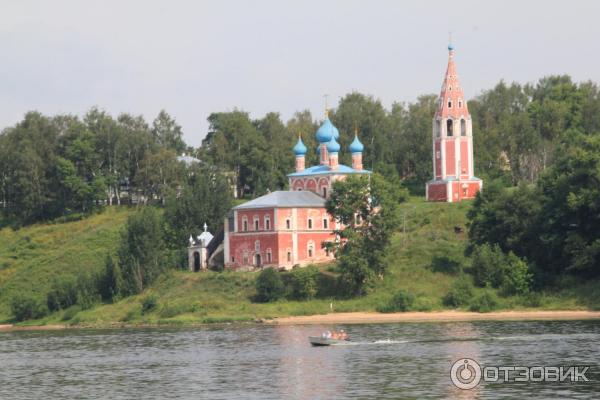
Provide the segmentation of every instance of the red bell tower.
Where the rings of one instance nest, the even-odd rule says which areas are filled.
[[[459,81],[454,60],[454,48],[448,45],[449,57],[446,74],[443,82],[436,112],[433,121],[433,179],[426,183],[426,200],[431,201],[439,201],[454,202],[474,198],[482,186],[482,180],[474,176],[473,159],[472,123],[463,91]]]

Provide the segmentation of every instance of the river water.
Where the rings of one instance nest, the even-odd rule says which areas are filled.
[[[249,399],[425,398],[529,398],[600,398],[600,321],[547,321],[543,322],[482,322],[381,324],[336,326],[348,330],[352,344],[329,347],[311,347],[306,338],[332,326],[281,326],[237,325],[185,328],[8,332],[0,333],[0,399]],[[586,375],[590,382],[481,383],[473,390],[460,390],[451,383],[450,372],[453,362],[466,356],[485,366],[592,366]]]

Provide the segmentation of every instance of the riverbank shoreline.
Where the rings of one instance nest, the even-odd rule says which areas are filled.
[[[271,319],[257,319],[253,322],[202,323],[146,324],[111,323],[92,325],[85,324],[79,325],[62,325],[58,324],[40,325],[24,325],[0,324],[0,332],[61,330],[72,329],[136,329],[164,327],[164,328],[201,326],[225,324],[303,325],[332,325],[369,324],[431,322],[496,321],[575,320],[587,320],[600,319],[600,311],[576,311],[572,310],[538,311],[499,311],[487,313],[481,313],[466,311],[447,310],[449,311],[384,313],[370,312],[357,312],[318,314],[305,316],[297,316],[279,317]]]
[[[370,312],[333,313],[321,315],[282,317],[267,321],[266,323],[278,325],[304,325],[327,324],[359,324],[382,323],[423,322],[450,322],[473,321],[507,321],[530,320],[579,320],[600,319],[600,311],[502,311],[483,313],[449,310],[450,311],[422,312],[382,313]]]

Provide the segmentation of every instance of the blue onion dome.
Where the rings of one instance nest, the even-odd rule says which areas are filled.
[[[317,140],[321,143],[326,143],[330,141],[332,137],[338,140],[339,136],[339,132],[337,128],[332,124],[328,117],[326,117],[323,123],[316,132],[316,136]]]
[[[306,154],[307,150],[307,148],[304,144],[301,138],[299,137],[297,142],[293,149],[294,154],[297,156],[303,156]]]
[[[349,149],[352,154],[357,153],[362,153],[364,149],[364,145],[359,140],[357,135],[355,135],[355,137],[352,143],[349,145]]]
[[[450,51],[454,50],[454,46],[451,44],[448,45],[448,50]]]
[[[327,144],[327,151],[330,153],[337,153],[339,152],[341,147],[334,137],[332,137],[330,141]]]

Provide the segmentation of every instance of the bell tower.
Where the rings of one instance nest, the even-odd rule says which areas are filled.
[[[472,123],[462,87],[457,74],[454,58],[454,46],[448,45],[449,56],[447,68],[432,125],[433,151],[433,179],[426,184],[426,196],[428,201],[439,201],[454,202],[473,198],[482,187],[482,181],[474,176]]]

